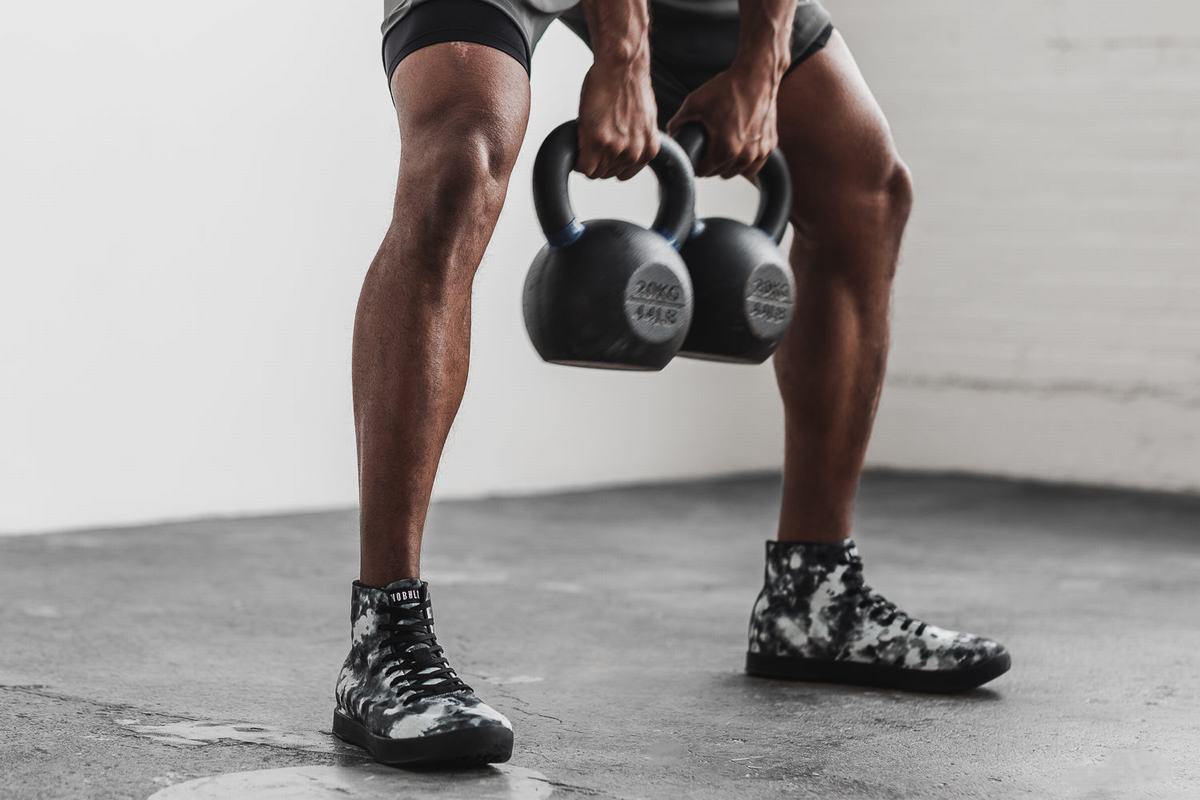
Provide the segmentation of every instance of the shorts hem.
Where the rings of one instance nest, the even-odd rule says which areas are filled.
[[[817,36],[799,55],[795,56],[784,73],[784,77],[809,58],[825,48],[835,29],[833,23],[828,23]]]
[[[524,50],[513,47],[509,43],[487,33],[473,29],[444,29],[430,32],[411,39],[401,48],[391,55],[390,60],[385,53],[384,68],[389,81],[401,61],[408,56],[417,51],[436,44],[451,42],[466,42],[483,45],[507,54],[519,63],[528,75],[530,74],[529,60]]]
[[[420,49],[445,42],[466,42],[483,45],[507,54],[519,63],[528,75],[530,74],[531,50],[528,35],[519,23],[505,9],[483,0],[441,0],[443,2],[418,4],[393,22],[384,33],[381,50],[384,69],[389,83],[396,68],[403,59]],[[469,20],[470,24],[454,24]]]

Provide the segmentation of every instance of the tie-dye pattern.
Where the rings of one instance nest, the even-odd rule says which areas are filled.
[[[764,587],[754,606],[749,629],[749,649],[752,654],[879,665],[911,670],[936,671],[959,670],[976,665],[1005,651],[1001,644],[983,637],[940,628],[899,613],[889,620],[888,608],[895,608],[863,583],[861,558],[852,539],[840,544],[814,544],[767,541]]]
[[[385,643],[390,633],[381,628],[395,616],[397,610],[414,608],[428,596],[428,586],[421,580],[396,581],[382,590],[355,583],[352,592],[352,645],[338,677],[335,694],[338,712],[364,725],[374,735],[397,740],[431,736],[470,728],[496,726],[511,730],[511,725],[503,715],[484,703],[467,687],[448,694],[422,697],[413,697],[417,684],[432,685],[445,679],[437,678],[427,682],[395,680],[382,674],[398,658]],[[402,598],[417,598],[409,602],[398,601]],[[421,672],[433,672],[434,667]],[[420,643],[416,648],[428,647]]]

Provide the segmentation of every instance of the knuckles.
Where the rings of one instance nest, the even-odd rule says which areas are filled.
[[[648,163],[656,153],[658,148],[657,141],[642,137],[619,139],[609,136],[600,135],[581,142],[579,163],[581,172],[593,178],[604,178],[625,175],[631,171],[635,172]]]

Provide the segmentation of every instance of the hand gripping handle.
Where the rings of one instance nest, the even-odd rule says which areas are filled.
[[[568,188],[568,178],[576,163],[579,151],[577,120],[571,120],[560,125],[549,134],[537,153],[533,169],[533,194],[536,213],[542,230],[551,246],[562,246],[572,243],[582,235],[584,227],[577,219],[571,205]],[[680,146],[668,136],[661,134],[659,153],[649,163],[659,182],[659,208],[651,228],[678,249],[689,231],[694,213],[694,175],[690,161]]]
[[[775,148],[769,155],[763,167],[753,181],[760,189],[759,204],[753,226],[761,230],[778,244],[781,240],[790,216],[792,202],[790,173],[785,158],[779,149]],[[707,132],[700,123],[688,123],[677,133],[676,140],[687,154],[694,165],[702,158],[707,139]]]

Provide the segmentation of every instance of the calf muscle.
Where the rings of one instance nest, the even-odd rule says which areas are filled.
[[[779,526],[779,539],[834,543],[851,536],[853,505],[886,366],[892,281],[911,201],[911,185],[907,170],[897,155],[887,124],[841,37],[835,33],[826,49],[793,71],[785,80],[780,93],[780,143],[793,171],[795,238],[791,254],[797,282],[796,319],[775,355],[775,367],[785,411],[784,493]]]
[[[355,320],[352,371],[360,491],[361,581],[379,587],[397,579],[418,577],[421,538],[433,482],[444,443],[463,396],[469,359],[471,282],[495,226],[526,127],[529,102],[528,80],[523,68],[507,55],[478,44],[444,43],[416,51],[398,65],[391,85],[401,131],[401,161],[392,223],[365,279]]]

